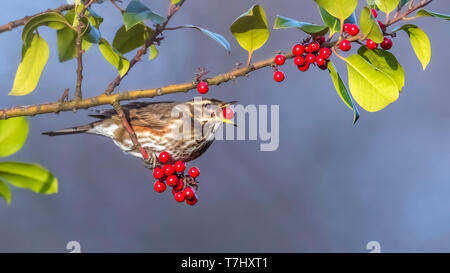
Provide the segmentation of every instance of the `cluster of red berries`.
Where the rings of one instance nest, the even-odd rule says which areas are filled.
[[[355,36],[359,33],[359,29],[357,25],[353,24],[347,24],[349,23],[345,24],[344,23],[343,30],[351,36]],[[343,51],[349,51],[351,48],[351,43],[347,39],[343,39],[339,44],[339,48]],[[387,50],[391,49],[393,44],[391,39],[384,37],[384,39],[380,46],[382,49]],[[379,44],[370,39],[366,39],[366,45],[369,49],[373,49],[372,50],[377,48]],[[384,24],[379,20],[378,19],[378,23],[383,32],[383,34],[386,28]],[[378,14],[376,10],[372,8],[372,14],[374,18],[377,18]]]
[[[312,64],[316,64],[319,68],[323,70],[327,69],[327,64],[328,60],[332,53],[332,51],[327,47],[320,47],[325,42],[325,38],[323,36],[316,38],[316,40],[310,43],[298,44],[293,45],[292,53],[294,54],[294,63],[300,71],[304,72],[308,70]],[[274,61],[277,66],[281,66],[285,63],[286,57],[280,54],[275,57]],[[283,81],[285,77],[283,72],[276,69],[274,76],[274,80],[278,82]]]
[[[153,175],[157,180],[154,184],[154,190],[159,193],[164,192],[168,186],[172,187],[172,192],[174,199],[178,202],[186,202],[187,204],[192,206],[196,204],[198,200],[195,191],[192,187],[186,185],[184,181],[186,177],[194,181],[200,174],[199,169],[195,167],[191,167],[188,172],[188,176],[183,175],[187,167],[183,161],[178,161],[173,164],[166,164],[161,168],[158,167],[153,170]],[[168,163],[170,158],[169,152],[162,151],[159,155],[159,161],[162,163]]]

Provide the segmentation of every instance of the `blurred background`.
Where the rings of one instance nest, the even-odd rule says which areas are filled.
[[[194,208],[175,202],[169,193],[154,193],[152,175],[139,160],[124,154],[109,139],[86,135],[53,138],[42,136],[41,132],[90,122],[86,111],[60,113],[29,118],[31,130],[24,148],[8,159],[39,163],[51,170],[59,178],[59,194],[44,196],[14,188],[12,205],[0,200],[0,252],[64,252],[68,241],[80,241],[83,252],[366,252],[367,241],[380,241],[382,252],[450,252],[450,116],[448,80],[450,59],[448,21],[425,17],[415,22],[427,32],[432,43],[432,60],[427,70],[423,71],[404,32],[394,42],[393,51],[406,71],[406,85],[398,101],[378,113],[361,112],[361,119],[352,127],[352,113],[340,100],[327,73],[316,68],[302,74],[290,62],[282,68],[287,78],[281,85],[273,81],[271,69],[259,70],[232,83],[212,87],[208,96],[224,100],[237,100],[244,105],[280,105],[280,146],[275,152],[260,152],[259,141],[216,141],[202,157],[190,163],[201,168],[199,202]],[[253,4],[260,4],[265,8],[271,28],[276,14],[314,23],[322,23],[314,1],[188,0],[169,25],[194,24],[222,34],[233,44],[230,56],[216,42],[197,31],[188,29],[166,32],[158,58],[152,62],[145,60],[139,63],[122,83],[118,90],[144,89],[192,80],[198,67],[206,67],[212,76],[232,69],[236,62],[246,62],[247,55],[229,31],[230,24]],[[39,30],[50,46],[50,58],[37,89],[32,94],[22,97],[8,96],[20,58],[21,28],[0,35],[0,107],[56,101],[67,86],[74,90],[76,60],[58,64],[55,31],[43,28]],[[85,55],[84,96],[98,95],[116,75],[115,68],[104,60],[94,45]],[[1,24],[63,4],[62,0],[20,1],[5,1],[0,10]],[[299,30],[272,30],[269,42],[254,54],[254,60],[265,59],[279,50],[286,50],[306,36]],[[102,35],[111,41],[122,22],[117,10],[108,2],[93,8],[106,19],[101,28]],[[143,1],[156,12],[166,14],[168,0]],[[437,12],[450,13],[450,1],[434,1],[428,8]],[[155,100],[183,100],[192,98],[197,92],[160,97]],[[346,67],[339,63],[338,68],[346,82]]]

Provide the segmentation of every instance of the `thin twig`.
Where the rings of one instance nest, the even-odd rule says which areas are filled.
[[[35,14],[31,16],[26,16],[20,19],[12,21],[4,25],[0,25],[0,33],[13,30],[14,28],[25,25],[28,21],[30,19],[33,17],[40,15],[44,13],[53,11],[54,12],[61,12],[69,10],[73,8],[74,8],[74,4],[65,4],[55,9],[49,9],[45,11]]]
[[[121,119],[124,126],[128,133],[135,148],[137,148],[143,157],[144,161],[146,161],[149,159],[149,155],[147,151],[143,148],[139,142],[135,132],[128,120],[128,118],[126,114],[123,110],[121,106],[119,101],[113,101],[112,105],[118,114]]]
[[[126,73],[122,76],[119,75],[110,83],[104,93],[110,95],[114,91],[116,87],[120,85],[122,79],[127,76],[129,72],[134,66],[134,65],[140,61],[142,56],[146,53],[149,47],[158,41],[158,36],[165,30],[167,25],[170,20],[175,14],[183,4],[186,0],[182,0],[176,5],[170,4],[167,20],[161,25],[156,25],[153,35],[149,38],[141,48],[137,51],[135,56],[130,62],[129,68]]]
[[[432,2],[434,0],[424,0],[419,3],[420,4],[414,5],[413,6],[413,1],[411,0],[408,8],[406,11],[393,18],[386,23],[385,26],[387,27],[393,24],[402,20],[408,20],[407,16],[417,10],[426,6]]]
[[[82,31],[83,27],[85,27],[81,21],[82,18],[84,17],[87,10],[96,0],[91,0],[83,7],[82,11],[78,14],[77,38],[76,39],[77,61],[77,71],[76,69],[77,75],[75,94],[74,99],[77,100],[81,100],[82,98],[82,92],[83,70],[83,56],[84,52],[82,46]]]

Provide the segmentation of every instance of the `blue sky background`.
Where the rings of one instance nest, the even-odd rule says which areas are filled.
[[[202,170],[198,206],[190,207],[176,203],[168,193],[160,195],[152,191],[153,177],[140,161],[124,154],[107,139],[82,135],[54,138],[42,136],[40,132],[90,122],[86,111],[37,116],[29,119],[31,128],[25,147],[9,159],[43,164],[59,178],[59,195],[43,196],[14,188],[12,206],[0,201],[0,252],[65,252],[66,242],[74,240],[79,241],[86,252],[210,252],[365,252],[366,243],[373,240],[380,241],[382,251],[420,251],[427,252],[450,251],[450,115],[448,82],[450,54],[448,48],[450,38],[448,21],[426,18],[415,22],[428,33],[432,44],[432,60],[426,71],[422,70],[405,34],[399,34],[392,49],[405,69],[407,77],[405,88],[398,101],[378,113],[362,112],[357,126],[352,126],[352,114],[339,99],[326,72],[316,69],[301,74],[291,62],[282,68],[286,75],[285,82],[278,84],[273,81],[271,69],[257,71],[248,77],[210,89],[209,97],[226,100],[237,100],[242,104],[280,105],[280,148],[274,152],[260,152],[258,141],[218,141],[200,158],[192,162]],[[240,48],[229,31],[230,23],[254,3],[261,4],[266,10],[271,27],[277,14],[315,23],[321,23],[314,1],[189,0],[169,25],[194,24],[222,34],[233,44],[230,56],[219,45],[200,33],[190,29],[166,32],[158,60],[140,62],[121,85],[120,90],[142,89],[191,80],[198,67],[207,67],[211,75],[231,70],[236,62],[246,62],[246,52]],[[21,30],[0,34],[0,107],[38,103],[57,100],[65,88],[75,86],[75,60],[58,64],[55,31],[43,29],[39,31],[50,44],[50,59],[36,91],[24,97],[8,96],[20,58]],[[98,95],[116,75],[115,69],[101,57],[97,48],[93,47],[85,54],[84,96]],[[30,1],[5,1],[0,10],[1,23],[59,6],[65,1],[52,0]],[[272,30],[269,42],[254,54],[254,60],[267,58],[279,50],[286,50],[306,36],[297,30]],[[102,35],[111,41],[122,22],[117,10],[106,3],[94,9],[106,19],[101,28]],[[429,9],[450,14],[450,1],[433,1]],[[146,5],[165,15],[168,0],[147,1]],[[161,97],[156,100],[182,100],[192,98],[196,92]],[[345,68],[342,64],[337,66],[346,79]]]

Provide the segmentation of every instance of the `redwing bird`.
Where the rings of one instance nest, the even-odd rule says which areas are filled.
[[[216,99],[192,99],[185,102],[135,102],[121,106],[130,124],[134,131],[141,146],[148,151],[150,157],[148,165],[152,169],[159,165],[157,158],[160,152],[167,151],[171,156],[171,163],[180,160],[185,162],[190,161],[200,156],[207,150],[214,140],[216,131],[222,123],[234,123],[224,118],[222,109],[236,102],[223,102]],[[55,131],[44,132],[45,135],[54,136],[84,133],[109,137],[123,151],[136,157],[142,158],[141,153],[133,144],[128,132],[123,125],[122,121],[114,109],[98,110],[97,114],[88,116],[100,119],[89,124]]]

